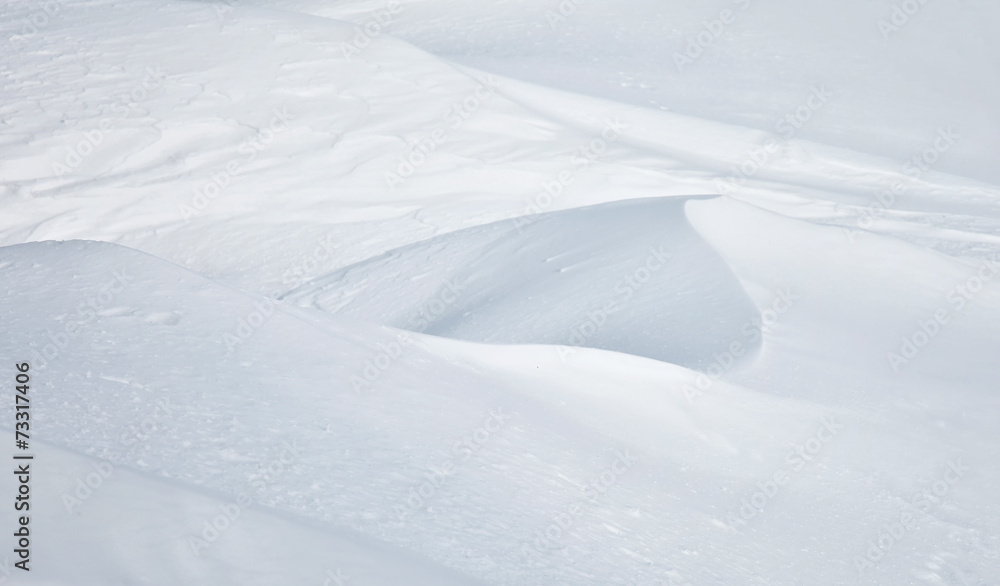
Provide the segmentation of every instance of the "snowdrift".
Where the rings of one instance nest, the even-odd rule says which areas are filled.
[[[679,366],[618,353],[580,348],[567,356],[552,346],[491,346],[424,336],[273,302],[232,288],[144,254],[112,244],[74,241],[34,243],[0,248],[0,277],[23,286],[5,291],[1,316],[7,327],[0,351],[34,368],[33,410],[39,424],[38,438],[59,448],[40,448],[40,460],[72,463],[62,474],[39,474],[44,526],[75,526],[56,541],[39,540],[40,559],[55,559],[72,547],[96,557],[83,567],[101,580],[149,578],[156,584],[193,576],[214,576],[222,583],[266,583],[288,560],[253,554],[274,540],[329,544],[322,556],[344,559],[345,574],[387,555],[378,545],[349,548],[351,531],[410,550],[475,579],[514,582],[541,575],[555,583],[573,583],[582,565],[558,562],[568,549],[587,552],[587,574],[606,580],[637,555],[647,560],[642,581],[672,567],[675,554],[661,554],[680,533],[698,525],[712,535],[735,535],[717,501],[728,488],[755,478],[756,462],[769,459],[843,413],[737,387]],[[155,564],[125,561],[156,536]],[[404,556],[395,567],[402,573],[413,563],[433,581],[441,570]],[[298,552],[306,569],[328,563],[312,545]],[[228,511],[233,518],[214,540],[205,525]],[[75,583],[67,566],[47,566],[52,576]],[[87,498],[75,492],[89,477],[96,486]],[[115,537],[90,524],[101,522],[121,530]],[[560,526],[569,514],[573,530]]]
[[[678,83],[594,59],[666,32],[630,26],[656,13],[679,45],[702,25],[702,2],[664,13],[660,2],[609,23],[637,42],[586,46],[589,3],[557,32],[543,18],[519,31],[520,4],[475,6],[452,20],[454,2],[406,2],[398,32],[474,64],[500,60],[518,77],[541,60],[589,88],[590,97],[463,68],[393,37],[397,29],[369,26],[384,3],[280,2],[351,23],[238,2],[13,0],[0,6],[5,79],[0,91],[0,356],[32,364],[38,565],[28,582],[47,584],[615,584],[984,584],[996,581],[1000,547],[995,489],[1000,483],[996,355],[1000,354],[1000,189],[942,170],[991,177],[993,103],[969,105],[921,87],[968,93],[949,82],[958,62],[980,75],[974,87],[995,88],[997,78],[978,66],[991,51],[941,53],[968,19],[987,29],[996,6],[929,4],[887,44],[874,24],[892,10],[891,0],[836,12],[852,35],[867,25],[871,39],[829,53],[789,16],[789,34],[763,35],[773,17],[808,11],[812,22],[830,20],[813,6],[755,3]],[[608,100],[578,70],[609,71],[601,87],[620,86],[632,105]],[[872,78],[914,98],[872,102]],[[870,145],[886,159],[806,140],[824,137],[844,146]],[[0,401],[0,432],[10,434],[12,403]],[[775,74],[772,48],[798,59]],[[648,50],[655,71],[670,61],[670,51]],[[790,136],[774,124],[792,114],[799,125]],[[677,101],[676,111],[662,110],[648,99]],[[719,113],[714,121],[679,113]]]
[[[739,356],[753,355],[761,337],[753,328],[760,315],[726,265],[690,227],[683,212],[687,198],[663,198],[614,203],[523,217],[443,235],[389,252],[369,260],[323,275],[284,296],[287,301],[362,320],[445,337],[492,343],[549,344],[602,348],[703,369],[740,339]]]

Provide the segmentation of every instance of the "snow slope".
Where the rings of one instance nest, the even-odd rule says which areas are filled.
[[[385,31],[444,58],[509,77],[640,106],[721,121],[773,133],[795,128],[795,136],[904,161],[922,152],[939,127],[954,126],[963,138],[946,155],[932,164],[935,168],[996,183],[1000,179],[997,101],[1000,97],[1000,73],[995,64],[1000,45],[990,32],[1000,25],[1000,6],[987,0],[939,0],[910,3],[894,0],[821,4],[782,0],[673,0],[568,0],[564,2],[471,2],[464,0],[406,0],[389,20]],[[319,0],[247,0],[254,5],[283,8],[366,25],[386,1],[326,2]],[[832,100],[799,125],[787,119],[816,86],[832,93]]]
[[[657,64],[631,69],[638,48],[672,46],[727,4],[677,3],[668,10],[633,2],[630,20],[610,18],[606,3],[581,4],[575,21],[549,28],[541,4],[408,2],[390,25],[359,36],[384,6],[367,3],[62,0],[47,6],[16,0],[1,7],[3,84],[0,88],[0,357],[33,365],[37,572],[11,583],[92,584],[448,584],[991,584],[999,579],[996,357],[1000,348],[1000,188],[990,182],[997,126],[989,107],[952,100],[995,91],[988,28],[994,9],[977,2],[928,3],[882,54],[870,40],[824,52],[828,38],[795,26],[805,8],[758,4],[680,79]],[[842,27],[819,7],[811,18],[837,39],[892,7],[884,2],[843,9]],[[805,107],[811,114],[790,136],[773,126],[776,116]],[[236,503],[240,514],[213,540],[204,522],[217,522]],[[607,90],[612,68],[637,84],[620,92]],[[1,403],[0,429],[11,434],[12,405]],[[89,496],[67,501],[88,478],[100,486]],[[787,67],[757,56],[774,54],[803,56]],[[928,152],[935,161],[917,172],[906,162]],[[443,60],[440,53],[493,71],[489,74]],[[636,96],[655,83],[656,105]],[[634,292],[626,303],[615,289],[623,280]],[[604,324],[597,310],[622,301]],[[596,43],[616,26],[619,44]],[[965,90],[966,71],[985,93]]]
[[[40,508],[31,523],[46,545],[35,550],[30,584],[324,584],[329,586],[350,581],[368,584],[475,584],[480,583],[354,532],[324,527],[261,507],[249,508],[236,496],[219,494],[140,473],[123,466],[43,444],[35,448],[35,473],[44,480],[34,486],[33,502]]]
[[[579,96],[482,73],[469,73],[382,33],[372,36],[359,55],[344,56],[358,34],[353,26],[328,19],[222,3],[172,2],[66,2],[37,32],[9,37],[5,65],[12,73],[3,89],[2,113],[10,129],[1,148],[0,244],[49,239],[85,238],[119,242],[266,295],[277,296],[319,274],[437,234],[531,213],[650,196],[729,193],[789,215],[916,238],[927,224],[946,233],[921,243],[960,254],[974,242],[981,252],[999,251],[995,186],[941,174],[937,163],[915,178],[904,173],[904,158],[890,160],[804,141],[800,130],[786,141],[784,135]],[[7,3],[6,31],[15,32],[38,11],[33,3]],[[562,196],[543,207],[552,182],[563,183]],[[886,211],[875,196],[900,183]],[[915,153],[933,144],[935,133],[931,127]],[[950,230],[962,231],[960,246],[952,246]],[[941,196],[958,202],[942,210]],[[806,102],[808,91],[791,108]]]

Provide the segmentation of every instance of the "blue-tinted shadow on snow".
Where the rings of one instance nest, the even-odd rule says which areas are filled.
[[[394,250],[319,277],[284,296],[289,301],[342,315],[428,334],[486,343],[543,344],[592,347],[632,354],[704,370],[739,342],[744,358],[756,353],[760,337],[746,335],[759,312],[727,265],[687,222],[683,206],[691,197],[665,197],[622,201],[512,219],[446,234]]]

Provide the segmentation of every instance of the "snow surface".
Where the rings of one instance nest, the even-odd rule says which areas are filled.
[[[18,361],[32,365],[32,571],[14,569],[13,537],[0,555],[0,582],[36,584],[996,584],[1000,579],[997,359],[1000,349],[1000,190],[996,3],[966,0],[926,2],[886,39],[876,23],[894,12],[890,1],[817,6],[791,2],[575,2],[565,21],[550,20],[559,2],[351,1],[13,0],[0,7],[0,99],[0,354],[10,388]],[[688,68],[678,72],[672,55],[727,8],[737,16]],[[0,403],[0,428],[13,439],[13,400]],[[15,528],[15,512],[4,504],[3,528]],[[2,498],[9,503],[16,486],[7,473]],[[806,111],[797,128],[777,122]]]

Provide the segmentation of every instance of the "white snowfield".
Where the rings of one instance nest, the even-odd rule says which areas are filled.
[[[986,585],[1000,583],[1000,427],[1000,202],[996,71],[998,8],[987,1],[875,2],[817,9],[808,19],[795,2],[621,3],[394,2],[108,0],[11,1],[0,7],[0,129],[0,386],[0,433],[15,456],[16,364],[30,363],[30,481],[3,473],[0,583],[49,585],[754,584]],[[30,485],[30,572],[18,568],[16,493]],[[832,38],[857,38],[857,45],[828,50]]]

